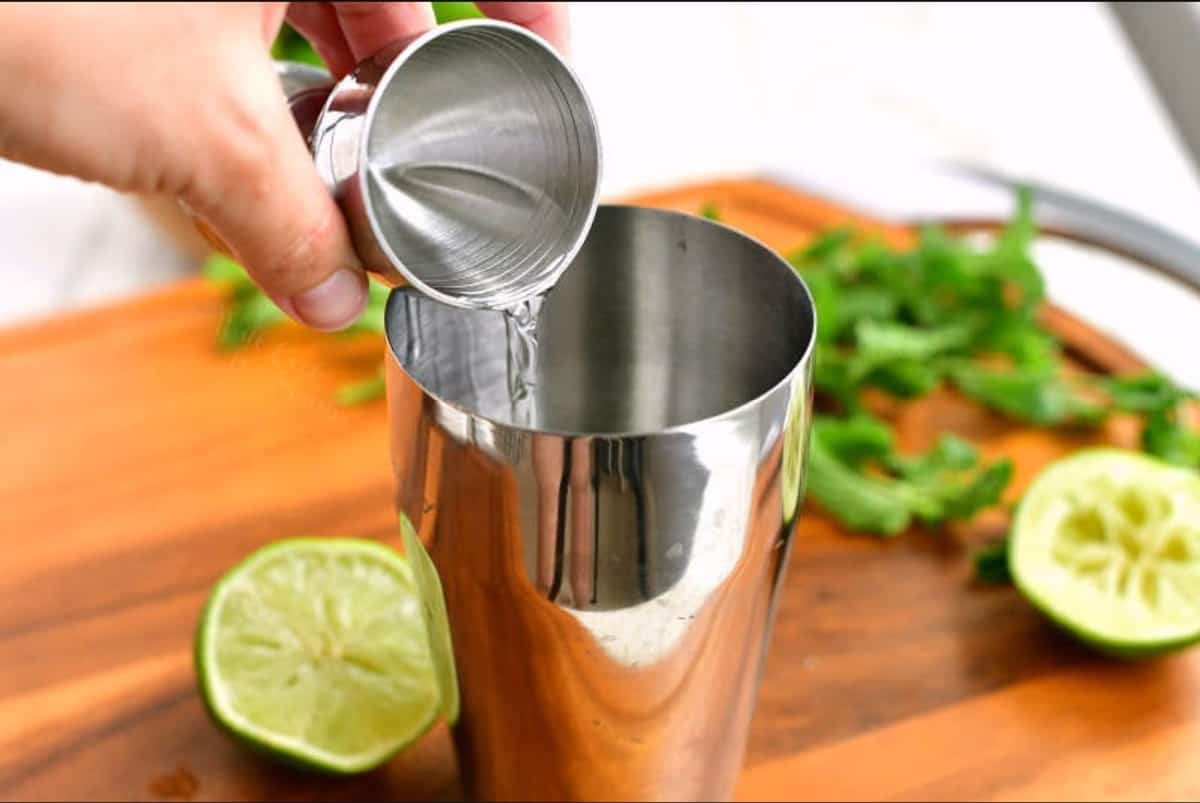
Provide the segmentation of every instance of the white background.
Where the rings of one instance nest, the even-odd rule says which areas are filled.
[[[1088,3],[924,3],[862,4],[714,3],[664,4],[578,3],[572,9],[575,32],[574,60],[598,111],[606,154],[606,187],[616,191],[707,173],[726,173],[785,164],[800,174],[832,158],[850,172],[856,157],[960,159],[1025,175],[1109,200],[1200,238],[1200,186],[1122,35],[1103,5]],[[870,179],[848,174],[846,182],[858,185]]]
[[[573,61],[594,103],[601,126],[605,159],[604,190],[610,196],[688,179],[776,168],[849,199],[876,200],[898,210],[924,188],[883,176],[871,165],[943,158],[966,161],[1045,181],[1116,203],[1200,241],[1200,184],[1113,20],[1102,5],[1087,3],[987,4],[573,3]],[[136,205],[105,190],[0,162],[0,323],[23,320],[126,295],[189,271],[189,263],[143,218]]]

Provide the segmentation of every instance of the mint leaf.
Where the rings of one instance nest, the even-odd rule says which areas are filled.
[[[1141,438],[1143,451],[1174,465],[1200,470],[1200,434],[1186,426],[1180,419],[1177,411],[1156,410],[1147,416]]]
[[[964,363],[951,370],[950,375],[958,388],[966,395],[998,411],[1016,419],[1043,426],[1073,425],[1095,425],[1104,419],[1107,413],[1103,406],[1085,399],[1056,372],[1040,367],[1005,370]]]
[[[975,575],[978,580],[985,583],[999,584],[1012,582],[1008,561],[1008,540],[1005,538],[979,549],[974,556]]]
[[[832,515],[849,528],[884,536],[894,536],[918,520],[930,525],[970,517],[980,510],[997,502],[1012,476],[1012,463],[1004,460],[982,467],[975,447],[959,438],[945,434],[934,448],[920,455],[902,456],[895,453],[890,429],[877,419],[861,414],[845,419],[817,416],[814,422],[810,446],[808,492]]]
[[[1157,413],[1170,411],[1181,402],[1194,395],[1176,386],[1169,378],[1157,373],[1147,372],[1138,375],[1106,378],[1102,385],[1109,395],[1115,408],[1124,412],[1139,413]]]
[[[365,403],[382,398],[386,395],[385,375],[381,372],[377,375],[357,382],[347,384],[338,388],[335,393],[335,401],[341,406],[351,406]]]
[[[894,536],[908,527],[912,518],[911,508],[908,502],[887,483],[856,471],[838,458],[821,439],[815,437],[811,439],[807,483],[807,492],[821,503],[822,507],[848,528],[885,536]]]

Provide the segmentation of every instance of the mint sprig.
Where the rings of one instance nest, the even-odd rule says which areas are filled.
[[[216,337],[217,347],[224,352],[244,347],[288,320],[286,314],[256,285],[242,266],[235,260],[223,254],[213,254],[206,261],[202,269],[203,277],[225,289],[226,309]],[[363,334],[383,335],[384,330],[384,313],[389,289],[376,279],[371,278],[368,287],[368,301],[363,313],[352,325],[336,335],[343,338]],[[364,404],[384,396],[382,367],[377,375],[341,386],[335,392],[335,401],[342,405]]]

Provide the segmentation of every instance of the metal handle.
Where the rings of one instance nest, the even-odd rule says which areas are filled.
[[[323,107],[335,83],[330,73],[322,68],[303,63],[287,61],[276,61],[275,66],[283,91],[298,127],[311,151],[311,140],[314,129]]]
[[[1200,100],[1195,87],[1195,79],[1200,73],[1200,7],[1193,3],[1147,2],[1108,2],[1108,6],[1146,72],[1157,95],[1167,112],[1177,133],[1188,151],[1196,175],[1200,178]]]
[[[1033,191],[1037,204],[1039,225],[1057,228],[1116,251],[1123,252],[1164,272],[1194,289],[1200,290],[1200,245],[1160,225],[1113,206],[1039,181],[1022,180],[983,168],[963,165],[951,168],[961,174],[1011,191],[1020,186],[1027,186]]]

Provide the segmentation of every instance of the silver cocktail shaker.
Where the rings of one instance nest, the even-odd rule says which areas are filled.
[[[446,599],[462,695],[462,713],[454,733],[464,782],[471,797],[489,800],[708,800],[729,798],[741,763],[776,596],[801,493],[810,411],[810,364],[815,322],[809,293],[792,268],[764,246],[719,224],[684,214],[635,207],[601,206],[585,245],[545,302],[538,323],[539,357],[528,418],[515,422],[508,399],[506,328],[502,313],[452,308],[409,288],[394,290],[387,311],[389,410],[398,507],[413,520],[439,571]]]

